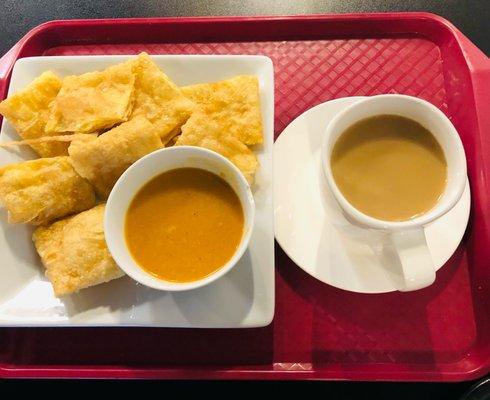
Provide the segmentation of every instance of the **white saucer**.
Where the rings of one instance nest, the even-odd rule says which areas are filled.
[[[322,138],[327,124],[338,112],[363,97],[351,97],[334,100],[318,105],[298,117],[281,133],[274,146],[274,181],[275,236],[278,242],[287,255],[306,272],[321,281],[341,289],[362,293],[382,293],[400,290],[403,286],[401,275],[397,266],[385,264],[375,253],[377,237],[373,232],[353,226],[343,216],[320,173],[320,150]],[[463,196],[453,210],[426,228],[425,232],[430,251],[437,270],[445,264],[459,245],[467,226],[470,208],[470,191],[467,183]]]

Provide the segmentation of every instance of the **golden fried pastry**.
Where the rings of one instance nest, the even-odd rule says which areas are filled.
[[[162,143],[155,127],[146,118],[139,116],[89,141],[73,141],[69,148],[69,153],[75,170],[83,177],[89,180],[95,187],[98,194],[103,198],[107,198],[116,181],[129,166],[145,155],[162,147]]]
[[[73,134],[50,136],[46,136],[33,139],[25,139],[18,141],[12,141],[0,142],[0,148],[12,148],[24,146],[30,146],[35,145],[40,143],[61,142],[65,142],[68,148],[70,142],[78,140],[91,140],[91,136],[98,136],[95,132],[94,134]]]
[[[207,114],[201,111],[195,111],[189,120],[182,128],[182,133],[177,140],[176,145],[189,145],[207,148],[221,154],[235,164],[244,175],[249,183],[253,183],[255,172],[259,165],[255,154],[244,144],[235,137],[227,132],[222,130],[222,125],[214,120],[208,118]]]
[[[261,113],[258,81],[256,76],[246,75],[240,75],[227,80],[211,83],[205,83],[188,86],[181,88],[183,94],[195,102],[213,123],[219,124],[221,129],[236,138],[244,144],[251,145],[262,143],[263,139],[262,117]],[[187,129],[192,129],[191,126],[196,123],[191,120]],[[201,119],[197,122],[202,123]]]
[[[181,134],[177,135],[171,138],[165,145],[165,147],[171,147],[175,145],[177,141],[180,136],[180,135]]]
[[[0,168],[0,203],[8,210],[8,222],[13,223],[30,223],[36,225],[45,224],[55,219],[85,210],[95,205],[95,195],[92,186],[84,179],[75,172],[67,155],[51,158],[44,158],[12,164]]]
[[[50,133],[59,132],[69,132],[86,133],[109,128],[128,119],[133,107],[135,80],[134,59],[126,62],[109,67],[102,71],[91,72],[76,76],[69,76],[63,79],[62,87],[55,100],[46,125],[46,131]]]
[[[194,107],[194,103],[182,94],[180,90],[169,78],[151,59],[147,53],[141,53],[138,57],[135,63],[136,76],[135,91],[135,102],[132,117],[140,115],[145,116],[148,120],[154,124],[163,143],[166,144],[175,134],[175,130],[179,128],[189,117]]]
[[[0,112],[11,124],[23,139],[35,139],[50,135],[45,130],[46,125],[52,105],[61,87],[62,83],[61,79],[52,72],[48,71],[42,74],[22,90],[10,96],[5,100],[0,103]],[[47,143],[32,144],[31,147],[42,157],[50,157],[67,154],[68,143],[60,142],[51,142]]]
[[[46,275],[52,283],[56,297],[76,292],[81,289],[100,284],[120,277],[124,275],[121,269],[116,265],[109,252],[104,238],[103,221],[105,204],[100,204],[88,210],[76,215],[56,222],[48,226],[37,228],[32,236],[37,251],[46,270]]]

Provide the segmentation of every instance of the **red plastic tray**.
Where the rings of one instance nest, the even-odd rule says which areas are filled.
[[[435,285],[417,292],[368,295],[349,293],[325,285],[306,275],[276,245],[276,312],[274,322],[266,328],[241,330],[124,329],[112,328],[0,329],[0,375],[6,377],[112,377],[165,378],[416,380],[455,381],[476,378],[490,372],[490,164],[490,64],[488,58],[447,21],[434,15],[422,13],[392,14],[332,15],[285,17],[89,20],[55,21],[34,28],[0,60],[0,96],[4,98],[12,65],[18,58],[41,55],[134,54],[144,50],[153,54],[265,54],[273,59],[276,79],[276,137],[292,119],[316,104],[338,97],[387,93],[403,93],[424,98],[442,109],[451,119],[459,131],[466,150],[472,193],[472,210],[469,227],[461,246],[445,267],[439,271]]]

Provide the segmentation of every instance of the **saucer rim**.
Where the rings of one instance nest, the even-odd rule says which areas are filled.
[[[302,270],[310,276],[321,282],[338,289],[354,293],[367,294],[379,294],[396,292],[400,290],[394,287],[386,290],[365,290],[353,289],[349,287],[332,283],[324,280],[310,271],[304,268],[290,252],[281,240],[278,234],[277,224],[278,220],[276,216],[277,200],[277,196],[273,196],[274,206],[274,235],[278,244],[287,256]],[[302,113],[287,125],[274,142],[274,154],[278,146],[275,145],[286,139],[288,129],[302,119],[321,108],[333,106],[333,104],[346,102],[345,108],[356,102],[353,100],[362,100],[370,96],[352,96],[350,97],[344,97],[331,100],[318,104]],[[444,257],[444,262],[435,264],[435,273],[442,268],[457,250],[465,234],[469,221],[469,217],[471,210],[471,191],[468,177],[466,177],[466,182],[462,197],[456,204],[464,201],[468,203],[466,210],[464,229],[458,239],[458,244],[454,250],[448,253],[447,257]],[[328,218],[327,213],[322,206],[317,215],[323,218]],[[274,166],[273,170],[274,178],[276,182],[275,174],[277,169],[275,165],[277,158],[274,156]],[[424,227],[424,234],[428,227],[432,225],[432,223]],[[466,192],[468,192],[468,198],[466,201]]]

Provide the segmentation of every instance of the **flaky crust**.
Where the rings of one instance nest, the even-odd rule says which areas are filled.
[[[8,165],[0,169],[0,203],[8,210],[8,218],[10,223],[28,223],[36,225],[45,224],[53,220],[91,208],[95,203],[95,194],[92,185],[77,174],[73,168],[68,156],[60,156],[58,157],[37,159]]]
[[[145,118],[140,116],[118,126],[90,141],[73,141],[69,148],[69,154],[76,171],[94,185],[98,194],[103,198],[107,198],[116,181],[129,166],[145,155],[162,147],[162,143],[154,125]]]
[[[62,296],[76,292],[81,289],[100,284],[120,277],[124,274],[111,257],[106,245],[103,228],[103,220],[105,204],[100,204],[75,216],[64,219],[45,227],[38,227],[32,236],[36,248],[46,269],[46,275],[51,281],[56,296]]]

